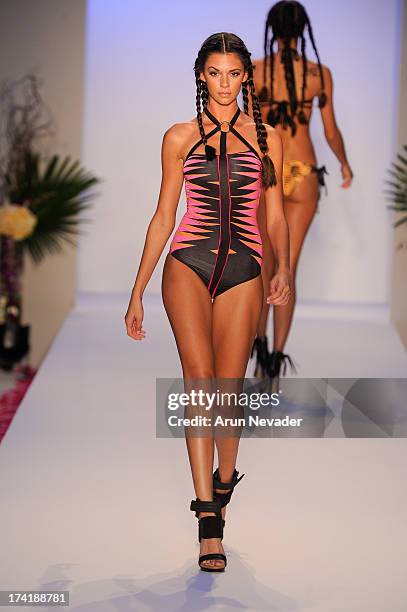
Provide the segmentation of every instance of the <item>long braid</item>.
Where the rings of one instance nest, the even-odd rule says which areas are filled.
[[[248,78],[247,82],[250,89],[252,103],[253,117],[255,122],[256,128],[257,139],[260,150],[263,154],[262,163],[262,183],[264,187],[271,187],[277,184],[277,179],[274,164],[268,153],[269,153],[267,142],[267,132],[262,120],[259,101],[255,91],[253,76],[253,69],[251,61],[248,70]]]
[[[268,34],[270,27],[273,34],[273,41],[277,38],[283,40],[284,45],[282,55],[282,60],[289,99],[290,114],[285,104],[280,104],[276,111],[271,107],[275,104],[272,88],[270,94],[270,110],[268,116],[268,122],[273,125],[280,121],[284,127],[290,124],[293,136],[296,130],[295,116],[300,123],[308,123],[304,110],[307,79],[307,62],[305,48],[306,44],[304,32],[307,26],[310,39],[317,58],[321,83],[321,93],[319,97],[319,105],[321,109],[325,105],[327,98],[324,90],[325,86],[323,72],[310,21],[304,6],[296,0],[281,0],[274,4],[267,15],[265,41],[268,40]],[[292,59],[288,47],[292,38],[301,38],[301,49],[303,78],[302,83],[301,100],[298,105]],[[270,46],[270,63],[272,67],[273,58],[272,46]],[[265,62],[268,58],[268,50],[265,49]],[[276,119],[276,112],[280,113],[280,117]],[[271,67],[271,78],[273,79],[273,71]]]
[[[197,117],[199,129],[202,140],[205,145],[206,143],[206,136],[204,130],[202,119],[201,95],[202,86],[201,84],[202,82],[197,76],[196,81],[196,103]]]
[[[249,99],[248,82],[246,81],[242,83],[242,93],[244,108],[244,112],[249,115]]]
[[[266,89],[267,71],[268,48],[268,41],[269,25],[267,22],[266,25],[264,35],[264,51],[263,74],[263,87],[259,95],[261,98],[266,97],[267,87]]]
[[[276,37],[273,35],[270,41],[270,46],[269,50],[270,56],[270,103],[272,104],[274,101],[274,57],[273,48]]]
[[[327,101],[327,97],[325,91],[324,92],[325,87],[324,78],[321,64],[317,48],[314,39],[312,27],[308,16],[306,17],[308,30],[310,38],[315,54],[317,58],[320,76],[321,82],[321,93],[319,97],[319,107],[322,108],[324,107]]]
[[[304,105],[306,85],[307,68],[306,49],[305,51],[306,43],[305,38],[303,34],[301,34],[301,52],[303,68],[303,77],[301,99],[301,108],[298,114],[298,119],[300,123],[305,124],[308,122],[304,113]]]
[[[294,136],[297,128],[294,119],[297,111],[298,103],[292,53],[293,55],[293,51],[290,45],[292,36],[290,24],[292,22],[296,22],[297,18],[296,4],[288,6],[287,10],[283,12],[280,18],[282,29],[286,34],[283,37],[283,42],[284,44],[281,57],[283,65],[290,106],[290,115],[286,112],[285,122],[291,127],[292,135]]]
[[[267,117],[267,123],[273,126],[276,124],[277,118],[275,111],[273,107],[274,105],[274,57],[273,48],[275,40],[275,36],[273,35],[270,41],[269,46],[270,70],[270,93],[268,101],[270,108]],[[266,89],[266,81],[263,88]]]
[[[281,57],[283,62],[287,89],[289,96],[291,112],[292,116],[294,116],[296,112],[298,103],[297,98],[294,72],[292,54],[290,44],[290,39],[286,38],[284,41],[284,46]]]
[[[207,103],[207,88],[205,83],[196,75],[196,85],[197,89],[196,98],[196,103],[197,117],[199,129],[202,141],[205,147],[205,151],[208,162],[216,157],[216,149],[213,147],[207,144],[207,138],[204,130],[202,118],[202,108],[205,108]]]
[[[201,93],[202,107],[205,108],[207,104],[209,95],[208,96],[208,91],[206,82],[202,81],[201,84]]]

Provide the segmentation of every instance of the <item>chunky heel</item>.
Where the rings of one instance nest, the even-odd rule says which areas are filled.
[[[277,392],[280,386],[280,381],[281,375],[286,377],[287,365],[287,361],[290,366],[291,370],[295,373],[297,373],[297,370],[291,357],[281,351],[275,351],[273,350],[269,357],[267,365],[268,376],[272,382],[272,391]]]
[[[190,506],[190,510],[195,511],[195,515],[198,519],[198,537],[199,543],[203,539],[218,538],[223,539],[223,523],[221,513],[221,503],[219,500],[209,501],[203,501],[196,497],[196,500],[192,500]],[[226,556],[222,553],[208,553],[199,556],[198,563],[201,570],[209,572],[224,572],[227,562]],[[221,560],[225,563],[223,567],[201,565],[203,561],[212,559]],[[200,512],[213,512],[216,516],[206,516],[199,518]]]
[[[267,377],[267,368],[269,356],[268,345],[268,341],[267,336],[262,338],[256,337],[253,344],[251,351],[251,359],[256,353],[256,361],[253,376],[257,378],[263,379]]]
[[[293,361],[289,355],[284,353],[280,351],[272,351],[268,359],[268,375],[272,378],[276,377],[280,377],[281,370],[284,377],[286,374],[287,366],[287,362],[288,362],[293,372],[297,374],[297,370],[295,366]]]

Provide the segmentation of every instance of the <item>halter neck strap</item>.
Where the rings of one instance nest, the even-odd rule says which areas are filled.
[[[241,112],[240,108],[238,107],[233,117],[229,122],[225,121],[221,122],[205,107],[203,111],[216,126],[205,136],[207,140],[215,134],[220,131],[220,152],[221,156],[226,154],[226,136],[229,131],[235,135],[242,142],[261,160],[260,156],[255,149],[234,127],[235,124]],[[184,164],[188,159],[200,145],[202,142],[202,138],[192,146],[184,160]],[[223,123],[228,123],[229,128],[228,132],[222,130],[221,127]]]
[[[229,126],[233,126],[237,120],[241,112],[239,106],[237,109],[234,115],[230,121],[224,121],[220,122],[205,106],[204,111],[205,113],[212,122],[219,127],[224,123],[228,124]]]

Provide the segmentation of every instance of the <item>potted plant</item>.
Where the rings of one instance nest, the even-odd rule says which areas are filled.
[[[73,236],[79,233],[80,213],[91,205],[94,194],[88,192],[100,179],[85,171],[78,160],[72,160],[69,155],[62,158],[58,155],[47,156],[38,149],[38,138],[52,135],[53,119],[44,121],[44,112],[51,114],[39,95],[39,81],[35,75],[30,74],[15,83],[3,82],[0,88],[0,241],[0,367],[8,371],[27,354],[29,347],[29,325],[21,326],[21,281],[25,252],[29,255],[35,264],[39,264],[48,253],[60,252],[64,241],[74,244]]]
[[[385,192],[389,201],[393,202],[393,205],[387,207],[400,213],[405,213],[405,215],[400,218],[394,223],[394,227],[397,227],[407,222],[407,158],[398,153],[397,158],[398,163],[392,162],[391,167],[388,171],[392,178],[385,181],[390,187],[390,189],[385,190]],[[407,145],[403,145],[403,150],[407,155]]]

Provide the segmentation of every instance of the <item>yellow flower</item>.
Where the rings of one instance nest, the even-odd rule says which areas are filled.
[[[298,184],[302,181],[304,177],[310,174],[312,168],[310,164],[304,163],[298,160],[288,160],[283,162],[283,191],[285,196],[290,195]]]
[[[0,207],[0,234],[11,236],[16,241],[22,240],[32,234],[33,230],[37,223],[37,217],[26,206],[7,203]]]

